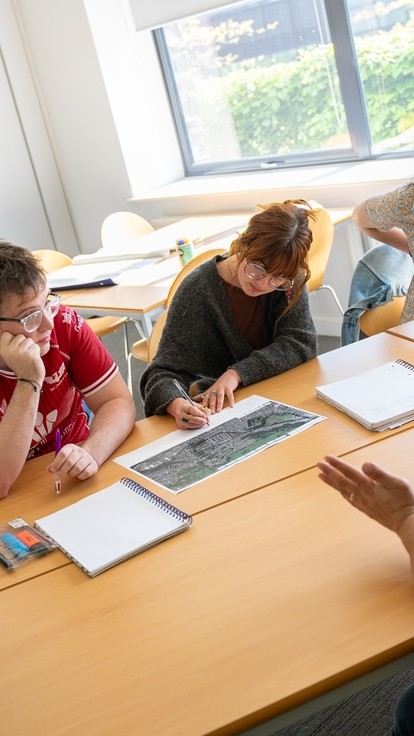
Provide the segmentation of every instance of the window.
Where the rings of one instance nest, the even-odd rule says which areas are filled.
[[[414,0],[250,0],[232,6],[180,20],[155,31],[155,37],[186,167],[187,174],[226,172],[414,154],[414,77],[412,70],[414,51]]]

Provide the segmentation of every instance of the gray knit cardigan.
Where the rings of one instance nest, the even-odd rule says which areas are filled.
[[[240,376],[244,386],[283,372],[314,357],[317,351],[317,340],[315,327],[311,316],[307,291],[303,291],[297,302],[279,322],[275,329],[275,321],[287,305],[287,298],[284,291],[276,291],[260,296],[263,329],[266,347],[254,351],[237,329],[215,262],[228,256],[218,256],[201,265],[188,275],[178,289],[169,308],[168,315],[156,357],[144,372],[140,385],[146,416],[165,413],[165,406],[180,395],[172,380],[176,378],[188,391],[191,385],[196,382],[198,391],[205,391],[222,374],[229,368],[234,368]]]

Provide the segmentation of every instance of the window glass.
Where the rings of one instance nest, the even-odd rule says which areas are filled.
[[[414,0],[326,0],[326,6],[340,4],[345,11],[335,40],[331,36],[324,0],[251,0],[172,23],[156,33],[172,107],[188,172],[268,167],[297,163],[353,159],[367,155],[413,150],[414,106],[414,77],[412,70],[414,43]],[[338,68],[335,45],[344,33],[350,38],[348,56]],[[358,89],[358,100],[347,99]]]
[[[372,143],[372,152],[378,154],[396,151],[413,151],[414,147],[414,0],[348,0],[350,20],[366,104]]]

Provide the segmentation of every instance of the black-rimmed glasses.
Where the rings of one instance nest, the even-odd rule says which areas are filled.
[[[12,318],[0,317],[0,321],[7,322],[13,322],[22,324],[25,332],[29,334],[35,332],[40,326],[44,315],[50,318],[54,318],[58,312],[60,304],[60,295],[54,294],[50,294],[43,309],[37,310],[22,318]]]

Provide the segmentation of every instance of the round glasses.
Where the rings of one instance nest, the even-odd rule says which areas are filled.
[[[293,287],[294,281],[283,276],[269,276],[264,266],[258,263],[246,261],[244,269],[245,275],[252,280],[260,280],[268,277],[269,285],[276,290],[283,290]]]
[[[60,295],[54,294],[50,294],[43,309],[37,310],[22,318],[12,318],[0,317],[0,321],[9,322],[21,323],[25,332],[29,334],[35,332],[40,326],[44,315],[51,319],[55,317],[58,312],[60,304]]]

